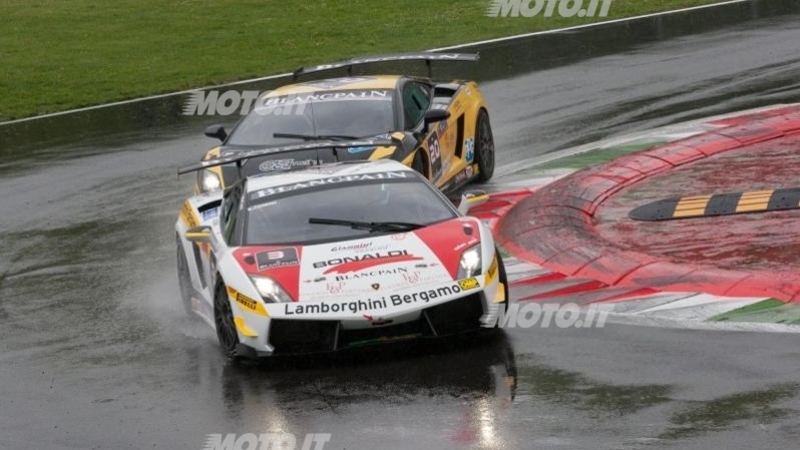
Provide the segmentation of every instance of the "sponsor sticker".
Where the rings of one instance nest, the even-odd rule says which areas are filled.
[[[377,266],[395,263],[420,260],[423,258],[409,254],[407,250],[391,250],[383,252],[373,252],[358,255],[338,257],[312,263],[315,269],[327,268],[323,274],[345,274],[351,272],[356,272],[372,268]]]
[[[464,279],[459,281],[458,284],[461,290],[469,290],[474,289],[480,287],[480,285],[477,279],[473,277],[471,278]]]
[[[297,251],[294,247],[287,248],[262,252],[256,254],[257,265],[259,270],[265,270],[271,268],[295,265],[299,263]]]
[[[255,200],[266,197],[278,194],[316,187],[322,187],[335,184],[352,182],[382,180],[407,179],[414,176],[407,171],[392,171],[388,172],[383,172],[349,175],[337,176],[326,178],[322,178],[293,184],[271,187],[252,192],[249,195],[251,200]]]
[[[468,278],[455,283],[436,288],[432,288],[407,294],[394,294],[373,298],[341,302],[321,303],[283,303],[284,314],[288,316],[294,315],[340,313],[362,314],[404,305],[413,304],[426,304],[432,301],[455,295],[467,290],[479,287],[478,279]],[[377,291],[381,287],[377,283],[371,287]]]
[[[215,207],[204,211],[202,212],[203,220],[204,221],[206,221],[214,218],[218,216],[219,212],[219,208]]]
[[[268,160],[264,161],[259,164],[259,171],[263,172],[267,172],[287,170],[293,167],[304,167],[314,165],[316,161],[310,160],[282,159],[276,159],[272,160]]]
[[[486,273],[486,282],[488,283],[489,281],[494,279],[497,274],[498,264],[497,258],[495,257],[492,262]]]
[[[467,138],[464,142],[465,156],[465,160],[469,163],[471,163],[474,159],[474,138]]]
[[[192,206],[188,200],[184,202],[184,204],[181,213],[181,217],[188,228],[194,228],[199,226],[194,210]]]
[[[230,298],[239,305],[246,310],[256,314],[266,316],[268,315],[264,307],[256,300],[242,294],[230,287],[227,288],[229,298]]]
[[[403,277],[407,283],[411,284],[415,284],[419,282],[421,277],[421,276],[420,272],[416,271],[414,271],[410,273],[405,273],[404,272]]]

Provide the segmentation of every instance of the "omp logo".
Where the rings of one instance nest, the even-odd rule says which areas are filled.
[[[480,287],[480,285],[477,279],[473,277],[474,278],[470,278],[464,279],[459,281],[458,284],[461,290],[467,290],[474,289],[478,287]]]
[[[581,17],[607,17],[611,4],[613,0],[492,0],[486,10],[486,17],[533,17],[543,12],[543,17],[552,17],[556,9],[559,16],[567,18],[576,16]],[[585,1],[589,4],[585,9],[583,6]]]
[[[232,434],[223,435],[221,434],[207,434],[203,450],[292,450],[296,449],[309,450],[323,450],[325,444],[331,440],[331,434],[325,433],[321,433],[307,434],[300,442],[294,434],[288,433],[275,433],[263,434],[245,433],[240,435]]]

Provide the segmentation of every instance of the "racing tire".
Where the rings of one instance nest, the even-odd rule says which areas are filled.
[[[221,347],[228,357],[234,358],[238,356],[238,347],[240,343],[236,326],[234,322],[233,313],[227,291],[227,286],[221,281],[217,283],[214,294],[214,321],[217,337]]]
[[[499,278],[499,282],[503,284],[505,300],[502,304],[502,309],[503,313],[508,312],[508,306],[510,301],[509,294],[509,287],[505,267],[498,249],[495,250],[495,256],[498,262]],[[485,329],[485,333],[489,335],[502,335],[502,329],[500,326],[500,322],[498,317],[498,322],[493,327]]]
[[[480,109],[476,123],[475,134],[475,160],[478,165],[479,172],[476,180],[479,182],[485,182],[491,179],[493,175],[495,167],[495,150],[493,136],[488,114],[484,109]]]
[[[504,296],[505,300],[503,304],[504,312],[508,312],[508,306],[510,301],[508,281],[504,263],[498,250],[496,250],[496,257],[498,261],[499,269],[499,282],[503,284],[504,292]]]
[[[421,174],[427,179],[429,179],[426,169],[425,158],[424,153],[422,149],[418,149],[415,153],[412,163],[411,168]]]
[[[188,315],[193,316],[194,312],[192,306],[192,286],[188,263],[186,258],[184,249],[179,237],[176,237],[177,245],[177,266],[179,286],[181,300],[184,310]]]

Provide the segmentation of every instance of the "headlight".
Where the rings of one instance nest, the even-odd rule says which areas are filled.
[[[211,171],[207,170],[203,170],[202,173],[202,185],[201,183],[202,192],[211,192],[219,190],[221,187],[221,182],[217,174]]]
[[[266,302],[275,303],[285,303],[292,302],[292,298],[287,294],[279,284],[269,277],[262,277],[252,276],[250,277],[259,293]]]
[[[480,274],[482,268],[481,259],[481,245],[479,244],[468,249],[462,254],[459,266],[458,279],[462,279],[472,277]]]

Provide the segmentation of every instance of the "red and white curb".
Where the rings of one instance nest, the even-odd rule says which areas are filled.
[[[511,302],[576,303],[584,307],[597,304],[612,304],[613,308],[606,321],[640,325],[700,329],[716,329],[750,331],[800,332],[799,326],[763,323],[706,322],[710,318],[766,299],[762,297],[734,298],[698,292],[663,292],[652,288],[611,286],[597,280],[566,275],[518,258],[512,254],[505,254],[504,260],[509,280]],[[515,205],[535,191],[573,172],[567,168],[536,172],[536,166],[580,153],[645,142],[666,144],[723,127],[742,116],[786,108],[787,105],[779,105],[665,127],[647,132],[624,136],[529,159],[524,169],[512,171],[498,167],[495,183],[484,186],[490,193],[490,201],[472,210],[471,214],[481,218],[496,231],[500,221]],[[513,163],[514,167],[519,168],[521,163]]]

